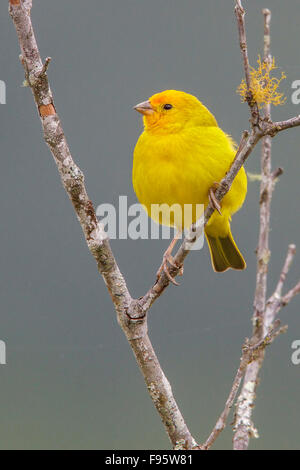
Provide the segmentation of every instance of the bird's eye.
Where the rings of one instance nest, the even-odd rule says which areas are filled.
[[[170,110],[173,106],[170,104],[165,104],[163,107],[163,109],[168,110]]]

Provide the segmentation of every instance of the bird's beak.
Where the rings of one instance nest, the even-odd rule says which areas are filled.
[[[142,102],[133,107],[135,108],[134,109],[144,115],[149,115],[154,113],[154,110],[149,100],[146,101]]]

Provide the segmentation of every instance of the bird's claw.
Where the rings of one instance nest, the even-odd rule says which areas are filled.
[[[179,270],[178,274],[181,275],[183,274],[183,265],[179,267],[175,261],[172,255],[168,253],[164,253],[163,260],[161,265],[158,271],[157,272],[157,280],[159,279],[163,271],[165,273],[170,282],[174,284],[175,286],[179,286],[179,283],[177,283],[172,275],[170,274],[168,264],[168,262],[170,266]]]
[[[216,198],[214,191],[215,190],[214,186],[217,184],[219,185],[219,183],[214,183],[216,184],[214,185],[209,190],[209,201],[213,208],[217,210],[220,215],[222,215],[221,210],[221,205],[217,199]]]

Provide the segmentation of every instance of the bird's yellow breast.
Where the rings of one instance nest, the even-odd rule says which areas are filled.
[[[231,139],[218,126],[199,126],[191,128],[184,128],[180,132],[160,135],[145,130],[140,137],[134,150],[133,171],[133,186],[140,203],[146,207],[148,214],[158,222],[167,225],[187,226],[195,221],[196,208],[193,207],[192,220],[188,220],[183,224],[178,220],[179,216],[174,215],[169,222],[164,216],[164,211],[161,212],[158,219],[151,212],[151,206],[165,204],[169,206],[176,204],[180,206],[183,214],[184,205],[191,205],[202,204],[207,205],[209,188],[224,177],[234,158],[235,152]],[[222,201],[222,214],[228,218],[242,205],[245,197],[247,186],[246,176],[243,167],[236,178],[229,192]]]

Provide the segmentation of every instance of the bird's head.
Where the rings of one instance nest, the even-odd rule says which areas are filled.
[[[214,117],[210,112],[195,96],[181,91],[171,90],[167,90],[154,95],[147,100],[135,106],[134,109],[143,114],[144,120],[144,125],[146,130],[155,133],[164,134],[180,132],[184,127],[211,126],[218,126]]]

